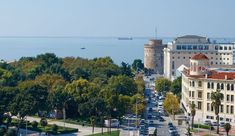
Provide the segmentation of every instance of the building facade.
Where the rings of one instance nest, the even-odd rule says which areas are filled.
[[[149,39],[149,43],[144,45],[144,66],[145,68],[150,69],[154,71],[154,73],[161,74],[163,74],[163,68],[164,62],[163,55],[164,57],[163,50],[163,49],[167,46],[162,44],[162,40],[151,39],[150,41]]]
[[[234,110],[235,102],[234,98],[235,94],[235,67],[233,66],[227,67],[229,66],[212,67],[210,58],[203,54],[199,53],[192,57],[189,62],[190,66],[184,69],[182,73],[182,96],[181,103],[185,113],[190,114],[190,104],[193,103],[195,104],[197,109],[196,112],[195,121],[202,122],[206,120],[216,121],[216,118],[214,108],[212,105],[211,94],[217,90],[220,90],[223,95],[222,103],[220,107],[220,111],[219,115],[220,117],[220,121],[225,122],[230,122],[235,125],[235,115]]]
[[[168,43],[166,48],[163,49],[164,55],[164,76],[169,79],[173,80],[177,77],[176,72],[177,74],[177,68],[178,68],[182,65],[189,67],[189,61],[193,55],[197,54],[198,53],[202,53],[206,55],[210,60],[210,65],[215,65],[219,66],[224,65],[231,65],[235,64],[234,46],[234,43],[222,43],[210,42],[209,38],[199,36],[191,35],[187,35],[180,37],[176,38],[173,42]]]

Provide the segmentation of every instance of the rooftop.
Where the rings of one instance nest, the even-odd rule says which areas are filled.
[[[186,36],[176,37],[179,38],[191,38],[189,39],[194,38],[205,38],[206,40],[206,37],[199,36],[195,35],[184,35]]]
[[[207,56],[201,53],[195,55],[191,58],[194,60],[209,60]]]
[[[228,69],[219,69],[209,70],[207,75],[190,75],[190,70],[188,69],[184,69],[183,73],[188,77],[195,78],[205,78],[209,79],[222,80],[235,80],[235,69],[230,69],[229,71],[225,71]]]

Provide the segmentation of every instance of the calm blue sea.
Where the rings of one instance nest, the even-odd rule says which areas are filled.
[[[122,61],[131,64],[134,59],[143,59],[144,54],[143,49],[145,43],[148,43],[149,38],[133,38],[133,40],[119,40],[116,38],[80,38],[74,37],[72,38],[0,38],[0,58],[6,61],[10,61],[17,60],[23,56],[35,56],[42,53],[55,53],[57,56],[62,57],[70,56],[77,57],[81,57],[91,59],[97,57],[101,57],[110,56],[116,64],[120,65]],[[234,39],[217,38],[216,40],[229,41],[235,41]],[[172,40],[174,38],[164,38],[162,42],[166,43]],[[84,47],[86,49],[80,49]]]

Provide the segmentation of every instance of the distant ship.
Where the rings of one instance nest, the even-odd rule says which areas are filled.
[[[131,37],[118,37],[118,40],[133,40],[133,38]]]
[[[83,47],[81,48],[79,48],[83,50],[87,48]]]

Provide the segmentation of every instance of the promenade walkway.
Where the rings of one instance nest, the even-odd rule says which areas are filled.
[[[92,127],[88,126],[76,125],[78,124],[65,123],[65,125],[66,127],[78,129],[79,131],[78,133],[68,134],[60,135],[63,136],[84,136],[92,134]],[[64,126],[64,122],[52,120],[48,119],[48,124],[55,124],[59,126],[63,126],[62,127]],[[40,122],[40,118],[33,117],[29,117],[28,115],[27,120],[31,122],[34,121]],[[99,127],[95,127],[94,130],[94,134],[97,133],[101,133],[102,131],[102,129]],[[39,136],[39,134],[35,132],[36,133],[29,134],[32,136]],[[107,131],[107,128],[103,128],[104,133],[105,132]],[[116,128],[112,128],[112,131],[117,130]],[[12,117],[15,118],[17,117]]]

